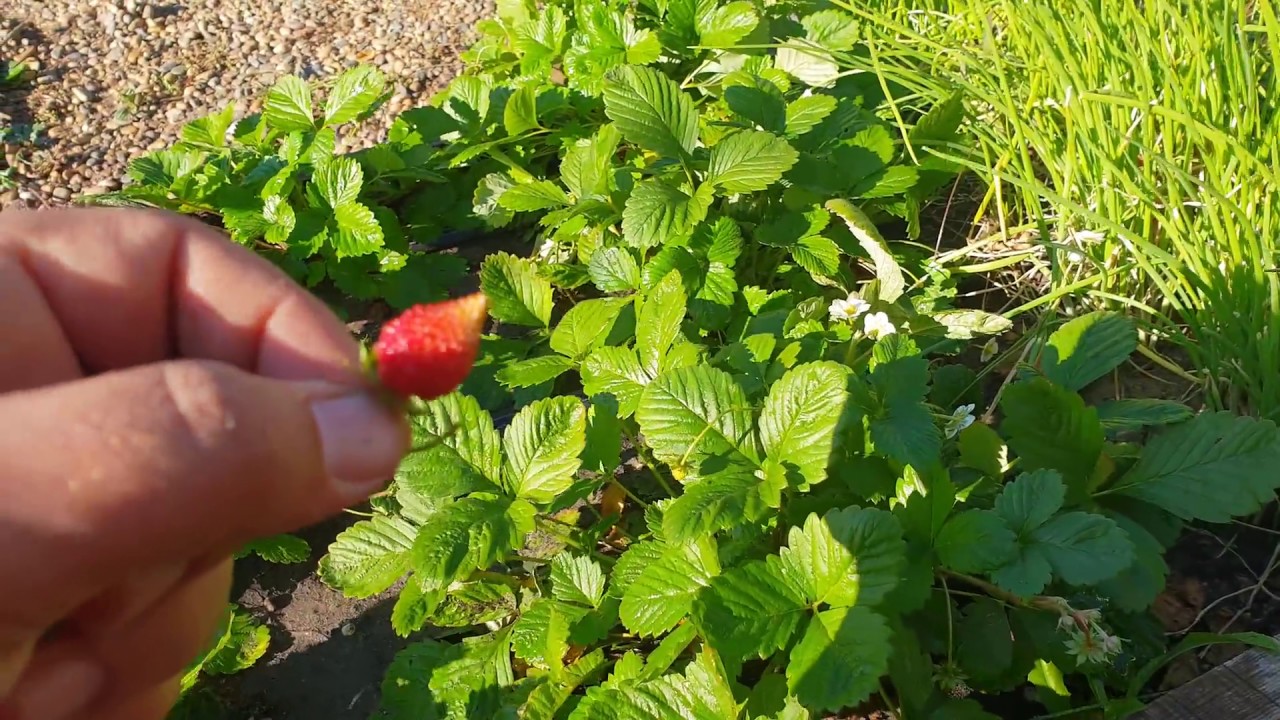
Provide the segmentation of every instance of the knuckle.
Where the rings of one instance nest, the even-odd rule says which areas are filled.
[[[178,421],[196,446],[204,448],[222,447],[235,439],[240,422],[235,380],[230,369],[215,363],[200,361],[179,361],[164,365],[163,376],[165,389]]]

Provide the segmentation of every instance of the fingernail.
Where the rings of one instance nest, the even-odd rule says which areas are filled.
[[[69,660],[48,668],[36,676],[25,680],[19,692],[17,717],[23,720],[62,720],[84,710],[102,690],[105,682],[105,673],[97,663],[81,660]]]
[[[313,401],[312,410],[322,443],[325,466],[329,476],[341,493],[354,499],[363,499],[379,489],[390,480],[409,445],[409,436],[404,420],[374,398],[363,392],[334,398]]]

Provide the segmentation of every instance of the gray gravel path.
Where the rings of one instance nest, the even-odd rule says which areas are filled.
[[[0,90],[0,132],[5,154],[0,166],[0,208],[16,203],[31,207],[65,203],[78,194],[117,189],[128,160],[149,149],[159,149],[174,140],[182,123],[238,101],[241,114],[255,108],[264,89],[280,76],[291,73],[322,80],[361,62],[378,65],[396,85],[389,104],[357,132],[340,140],[340,147],[358,147],[381,138],[395,113],[422,104],[458,71],[457,55],[472,41],[474,22],[492,12],[492,0],[190,0],[184,3],[155,0],[0,0],[0,60],[23,60],[34,69],[30,83]]]

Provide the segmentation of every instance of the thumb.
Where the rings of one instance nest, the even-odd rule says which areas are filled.
[[[23,587],[32,611],[47,617],[87,598],[126,571],[212,554],[226,554],[250,539],[304,526],[360,501],[389,480],[410,443],[407,424],[361,388],[316,382],[286,382],[260,377],[214,361],[179,361],[144,366],[32,391],[0,396],[0,514],[0,547],[23,548],[21,553],[0,553],[0,585]]]

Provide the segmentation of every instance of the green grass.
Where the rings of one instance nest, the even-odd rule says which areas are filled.
[[[1280,241],[1280,106],[1276,86],[1280,52],[1280,23],[1272,0],[835,0],[860,18],[870,51],[843,59],[851,72],[876,72],[904,108],[927,107],[959,89],[966,97],[976,144],[914,149],[918,153],[936,153],[970,167],[987,180],[990,190],[976,212],[1006,229],[1016,223],[1033,229],[1040,261],[1056,290],[1018,308],[1020,312],[1060,300],[1069,292],[1087,290],[1090,301],[1136,309],[1153,335],[1183,343],[1201,374],[1211,404],[1273,417],[1280,415],[1280,275],[1274,273]]]

